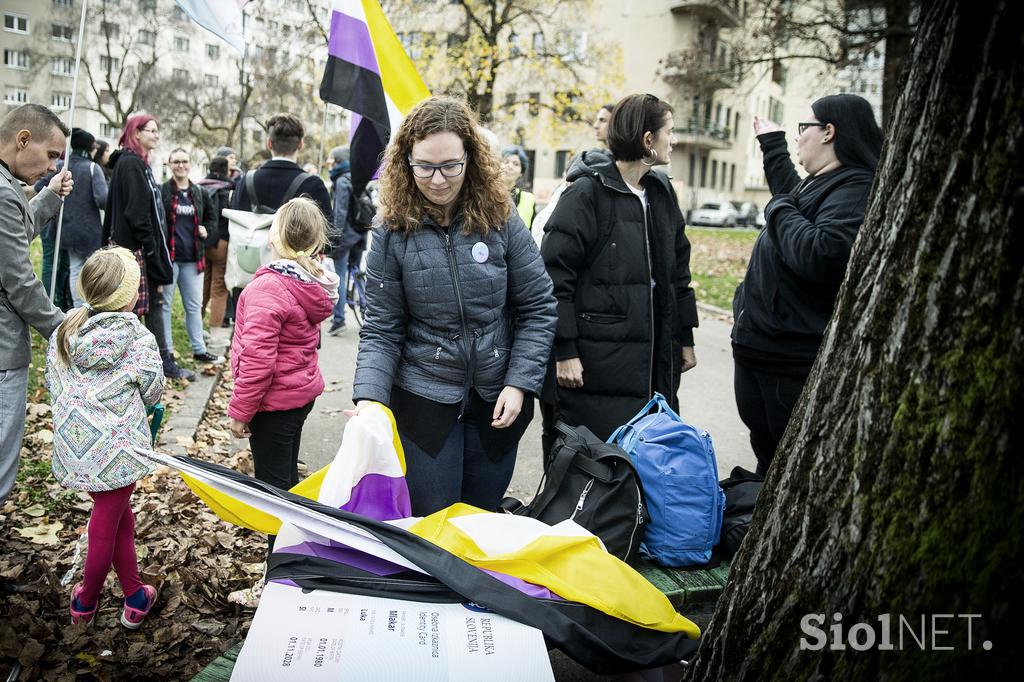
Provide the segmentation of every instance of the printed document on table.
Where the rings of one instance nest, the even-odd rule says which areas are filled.
[[[418,682],[470,682],[506,680],[520,682],[553,682],[554,678],[541,631],[473,605],[426,603],[315,590],[307,592],[292,586],[268,582],[230,680],[262,682],[365,680],[369,681],[414,679]]]

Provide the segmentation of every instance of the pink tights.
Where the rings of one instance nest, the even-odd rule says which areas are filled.
[[[88,548],[83,575],[83,590],[79,596],[81,605],[91,606],[97,604],[102,587],[111,566],[115,569],[124,597],[132,595],[143,586],[138,571],[134,534],[135,524],[130,502],[135,483],[110,491],[90,492],[94,505],[88,524]]]

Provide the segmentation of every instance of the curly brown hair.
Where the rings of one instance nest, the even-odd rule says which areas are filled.
[[[455,208],[463,216],[463,233],[486,235],[490,229],[501,229],[511,214],[512,208],[510,196],[501,179],[499,159],[480,131],[477,117],[463,101],[450,97],[431,97],[418,104],[406,117],[386,150],[380,178],[380,214],[384,225],[393,231],[412,232],[418,230],[425,215],[440,223],[445,215],[443,209],[429,201],[418,188],[410,168],[408,159],[414,144],[436,133],[451,132],[461,139],[467,154],[466,177]]]

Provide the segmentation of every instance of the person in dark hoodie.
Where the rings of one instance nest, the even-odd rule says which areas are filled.
[[[103,242],[124,247],[136,254],[142,272],[138,300],[133,312],[145,318],[146,326],[155,337],[162,356],[164,373],[167,378],[193,379],[195,374],[177,365],[163,331],[163,287],[173,282],[172,260],[166,239],[165,219],[160,186],[156,181],[149,164],[149,156],[159,143],[158,122],[150,115],[136,114],[127,119],[119,141],[120,150],[111,155],[110,164],[112,171],[103,226]]]
[[[843,94],[824,97],[812,103],[809,118],[798,124],[797,157],[809,175],[801,180],[790,158],[784,131],[775,124],[755,116],[753,125],[763,153],[765,173],[773,196],[765,208],[766,227],[755,242],[745,278],[736,291],[733,304],[735,322],[732,330],[735,396],[740,417],[750,430],[750,439],[757,461],[757,472],[766,473],[811,369],[843,279],[854,240],[862,222],[884,138],[868,102],[857,95]]]
[[[228,220],[221,212],[230,206],[231,193],[235,185],[229,176],[230,162],[228,158],[216,155],[209,163],[207,176],[196,183],[206,190],[212,201],[215,219],[208,224],[208,235],[205,241],[205,251],[207,266],[204,272],[202,310],[204,315],[209,304],[209,325],[211,330],[223,326],[229,295],[225,282],[225,277],[228,243],[230,238]]]
[[[652,171],[655,166],[667,164],[674,141],[672,107],[652,95],[630,95],[616,104],[608,125],[607,139],[610,155],[595,151],[582,153],[566,176],[569,182],[547,224],[541,251],[558,303],[558,322],[554,347],[556,385],[548,381],[544,398],[558,417],[572,425],[583,425],[605,440],[615,428],[625,423],[658,391],[676,408],[680,375],[696,365],[692,330],[698,323],[689,267],[690,246],[675,192],[664,174]],[[550,452],[551,434],[545,438],[545,452]]]

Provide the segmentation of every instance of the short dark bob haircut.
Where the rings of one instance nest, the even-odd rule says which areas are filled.
[[[819,122],[832,124],[835,129],[834,151],[839,162],[845,166],[866,168],[875,172],[879,161],[883,140],[883,134],[875,119],[871,105],[862,97],[851,94],[839,94],[822,97],[811,104],[811,109]]]
[[[613,110],[608,124],[607,144],[616,161],[636,161],[642,159],[648,153],[643,141],[644,134],[649,131],[654,133],[665,125],[669,116],[674,109],[667,103],[650,94],[634,94],[626,97],[619,101]]]

